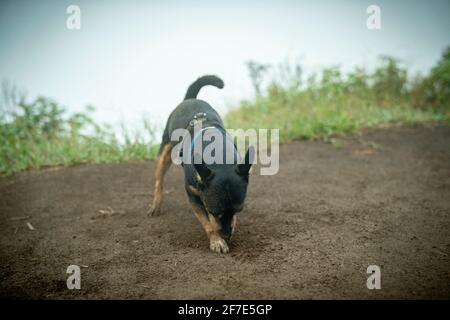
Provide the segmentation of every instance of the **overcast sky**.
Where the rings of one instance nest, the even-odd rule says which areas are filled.
[[[306,72],[317,71],[320,67],[340,64],[345,71],[358,64],[371,68],[380,54],[388,54],[398,57],[409,67],[416,71],[425,72],[438,60],[444,48],[450,44],[450,1],[378,0],[294,1],[113,1],[100,0],[78,1],[45,0],[35,1],[4,1],[0,1],[0,78],[9,80],[25,90],[31,99],[40,94],[53,97],[72,111],[82,110],[85,105],[92,104],[97,108],[95,119],[117,125],[121,120],[130,126],[135,126],[143,115],[162,125],[170,112],[181,100],[188,85],[200,75],[211,73],[221,76],[225,82],[225,89],[206,88],[199,94],[221,113],[241,99],[251,97],[253,93],[244,62],[250,59],[266,63],[277,64],[287,59],[300,60]],[[381,30],[368,30],[366,26],[367,6],[375,4],[381,8]],[[72,3],[81,8],[81,30],[66,29],[67,8]]]

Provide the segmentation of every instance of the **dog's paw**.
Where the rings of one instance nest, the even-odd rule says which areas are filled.
[[[227,245],[226,241],[221,238],[217,238],[219,239],[210,240],[210,250],[214,252],[221,253],[228,253],[229,251],[228,245]]]
[[[162,207],[158,206],[149,205],[148,211],[147,212],[148,216],[157,216],[161,214],[162,212],[161,208]]]

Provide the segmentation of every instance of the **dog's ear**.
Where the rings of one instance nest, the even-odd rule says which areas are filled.
[[[239,175],[246,176],[248,175],[253,162],[254,156],[254,147],[252,146],[250,146],[245,156],[245,162],[242,164],[238,164],[237,167],[237,171]]]
[[[198,174],[200,182],[205,182],[209,180],[214,176],[214,172],[210,169],[207,166],[203,161],[203,160],[199,154],[195,154],[193,160],[194,158],[194,167]],[[195,159],[202,159],[201,162],[202,163],[197,164],[195,163]]]

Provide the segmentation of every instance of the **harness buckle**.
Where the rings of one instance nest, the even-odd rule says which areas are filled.
[[[207,120],[207,116],[206,113],[202,112],[198,112],[200,113],[195,114],[193,118],[189,123],[190,128],[191,127],[194,127],[198,122],[202,122]]]

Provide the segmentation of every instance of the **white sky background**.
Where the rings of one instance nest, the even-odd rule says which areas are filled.
[[[445,47],[450,45],[450,1],[442,0],[419,1],[409,0],[372,1],[358,0],[312,1],[90,1],[14,1],[0,1],[0,78],[9,80],[26,91],[30,99],[40,94],[53,97],[71,112],[83,110],[85,105],[90,104],[96,107],[95,119],[118,126],[121,121],[131,128],[139,126],[144,115],[162,127],[171,110],[181,101],[189,84],[202,74],[217,74],[226,82],[223,90],[205,86],[198,97],[207,101],[222,114],[241,99],[252,97],[253,91],[244,62],[250,59],[265,63],[278,64],[287,59],[294,61],[299,59],[306,74],[326,66],[339,65],[346,71],[357,65],[372,68],[379,54],[388,54],[399,58],[412,70],[426,72],[436,63]],[[81,30],[67,30],[66,25],[66,9],[71,3],[81,7]],[[366,29],[367,8],[371,3],[381,7],[381,30],[375,31]]]

